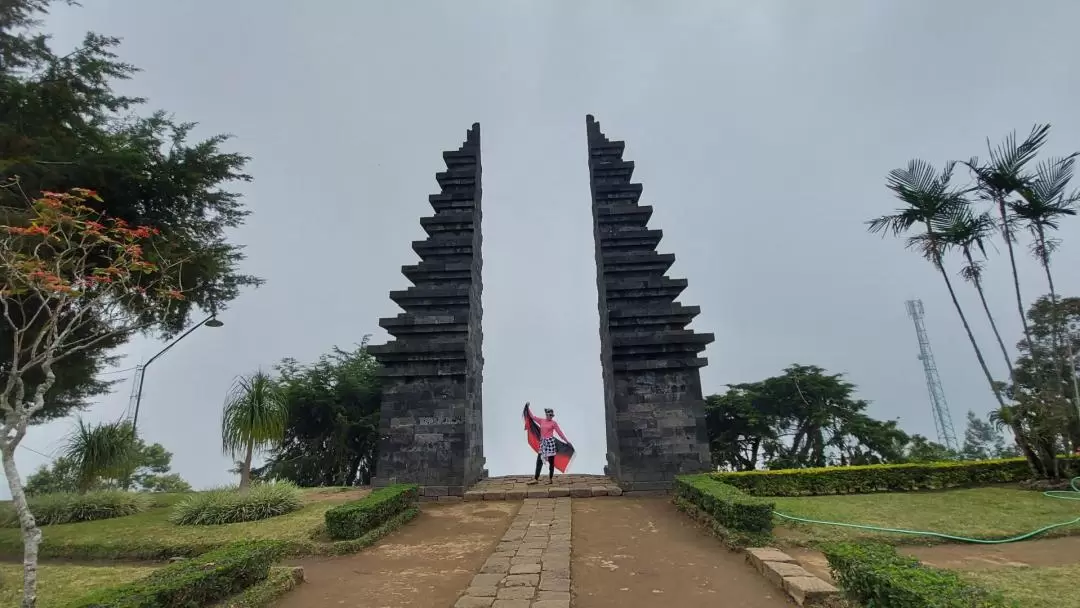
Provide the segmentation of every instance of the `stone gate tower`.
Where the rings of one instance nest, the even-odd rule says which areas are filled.
[[[483,359],[482,354],[481,155],[479,123],[472,126],[459,150],[443,152],[446,171],[435,174],[442,191],[428,198],[436,214],[420,219],[428,238],[411,244],[421,263],[401,268],[403,273],[415,285],[389,295],[406,312],[379,322],[395,339],[387,344],[368,348],[382,364],[383,397],[381,407],[379,456],[374,484],[415,483],[423,486],[425,497],[459,496],[483,475],[482,381]]]
[[[635,163],[623,159],[624,141],[611,141],[601,132],[599,123],[590,115],[586,119],[592,204],[608,454],[606,471],[626,492],[669,489],[676,475],[705,471],[711,466],[699,369],[708,363],[700,354],[713,339],[713,334],[700,334],[685,328],[701,309],[674,302],[687,285],[686,279],[669,279],[665,273],[675,261],[675,255],[656,252],[663,231],[648,228],[652,207],[638,204],[643,190],[641,184],[630,182]]]

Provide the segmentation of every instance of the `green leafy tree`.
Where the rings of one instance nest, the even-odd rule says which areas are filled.
[[[991,423],[980,418],[972,411],[967,411],[967,427],[965,433],[961,456],[967,459],[977,459],[982,460],[1002,457],[1008,454],[1004,438],[996,427]]]
[[[263,467],[257,471],[258,475],[279,479],[287,479],[301,486],[345,486],[370,484],[377,455],[381,389],[377,372],[380,364],[366,350],[366,340],[352,352],[336,348],[313,364],[301,365],[288,358],[279,365],[280,383],[288,405],[288,421],[283,440]]]
[[[99,210],[134,225],[148,225],[160,230],[147,254],[154,263],[157,255],[185,260],[180,279],[187,297],[170,311],[163,328],[168,336],[184,326],[193,307],[219,311],[244,287],[258,284],[259,280],[240,272],[241,248],[228,240],[226,232],[240,225],[248,212],[228,185],[250,179],[243,171],[247,157],[222,150],[228,137],[221,135],[192,141],[193,123],[178,122],[162,111],[143,116],[135,114],[144,100],[118,93],[113,85],[136,74],[136,67],[117,59],[118,39],[89,32],[76,49],[54,52],[39,22],[53,3],[49,0],[11,0],[0,3],[0,183],[18,182],[18,189],[0,191],[0,207],[14,207],[47,191],[65,192],[76,186],[98,191],[104,202],[89,202]],[[34,422],[60,418],[85,407],[92,397],[106,393],[113,383],[95,375],[116,359],[108,354],[130,337],[117,333],[65,358],[53,370],[54,377],[45,407],[35,413]],[[11,328],[0,327],[0,361],[11,359]],[[24,376],[31,389],[46,380],[44,371],[36,368]],[[79,328],[76,339],[100,334],[100,328],[87,324]]]
[[[141,438],[135,438],[136,447],[133,461],[118,472],[120,479],[99,478],[87,489],[94,490],[123,487],[142,492],[190,492],[192,487],[179,475],[171,472],[172,455],[161,444],[157,443],[147,445]],[[80,491],[80,468],[76,461],[67,456],[61,456],[48,465],[43,465],[26,479],[25,490],[28,495],[35,496],[52,493],[71,493]]]
[[[828,374],[818,366],[791,365],[780,375],[756,382],[730,385],[727,393],[707,398],[707,424],[714,463],[735,470],[752,470],[762,465],[773,469],[892,462],[901,458],[907,435],[896,427],[895,421],[878,421],[865,414],[869,402],[854,397],[855,386],[843,379],[841,374]]]
[[[221,430],[223,451],[233,457],[243,453],[240,486],[240,490],[247,490],[251,481],[251,467],[254,453],[257,449],[272,448],[281,443],[288,420],[289,410],[285,395],[277,383],[269,374],[259,371],[251,375],[238,377],[227,397],[223,410]]]
[[[930,440],[923,436],[917,434],[911,436],[908,443],[904,447],[904,453],[903,457],[904,461],[911,463],[922,463],[939,462],[958,459],[958,454],[945,446]]]

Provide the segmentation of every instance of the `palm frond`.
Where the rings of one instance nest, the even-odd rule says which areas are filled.
[[[1024,186],[1026,181],[1023,171],[1026,166],[1036,155],[1047,139],[1051,126],[1047,124],[1035,124],[1026,138],[1018,144],[1015,131],[1006,136],[996,148],[987,143],[990,157],[988,166],[984,167],[987,171],[984,175],[987,185],[1002,193],[1007,194],[1018,190]]]
[[[954,189],[950,184],[956,162],[948,162],[940,173],[929,163],[921,159],[912,159],[905,168],[891,170],[886,178],[886,185],[905,205],[892,214],[879,217],[867,222],[869,232],[874,233],[890,234],[897,236],[920,224],[930,224],[943,214],[948,214],[953,207],[962,206],[967,204],[963,191]]]
[[[81,490],[89,490],[97,480],[104,478],[117,478],[127,473],[137,453],[138,445],[137,437],[130,422],[103,423],[96,425],[89,424],[79,419],[75,428],[68,437],[65,449],[65,456],[75,463],[78,474],[78,483]]]

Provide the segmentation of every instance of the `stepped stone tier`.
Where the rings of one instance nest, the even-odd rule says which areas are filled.
[[[663,231],[648,228],[653,207],[639,204],[643,186],[630,182],[635,163],[623,159],[624,141],[609,141],[592,115],[586,118],[593,217],[608,455],[605,472],[627,491],[651,491],[669,489],[676,475],[705,471],[711,468],[699,369],[708,363],[700,354],[714,338],[712,334],[700,334],[685,328],[701,309],[674,302],[687,285],[686,279],[672,279],[665,275],[676,256],[656,252]]]
[[[447,170],[435,175],[442,192],[428,197],[435,214],[420,219],[428,238],[411,245],[422,261],[402,268],[402,272],[414,285],[405,290],[390,292],[391,297],[405,312],[379,322],[394,338],[390,343],[368,348],[382,365],[383,393],[381,407],[379,456],[374,483],[377,487],[400,483],[418,483],[426,497],[459,496],[484,475],[482,419],[482,356],[481,153],[479,124],[473,124],[459,150],[443,152]]]

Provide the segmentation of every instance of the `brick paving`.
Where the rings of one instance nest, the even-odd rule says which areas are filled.
[[[569,497],[554,498],[525,498],[520,510],[495,550],[472,580],[469,587],[456,603],[453,608],[570,608],[571,502]]]
[[[539,484],[531,485],[532,476],[514,476],[487,478],[479,482],[464,494],[465,501],[493,500],[522,500],[528,498],[560,498],[564,497],[583,498],[601,496],[622,496],[622,490],[609,477],[598,475],[556,475],[552,483],[548,484],[545,472]]]

